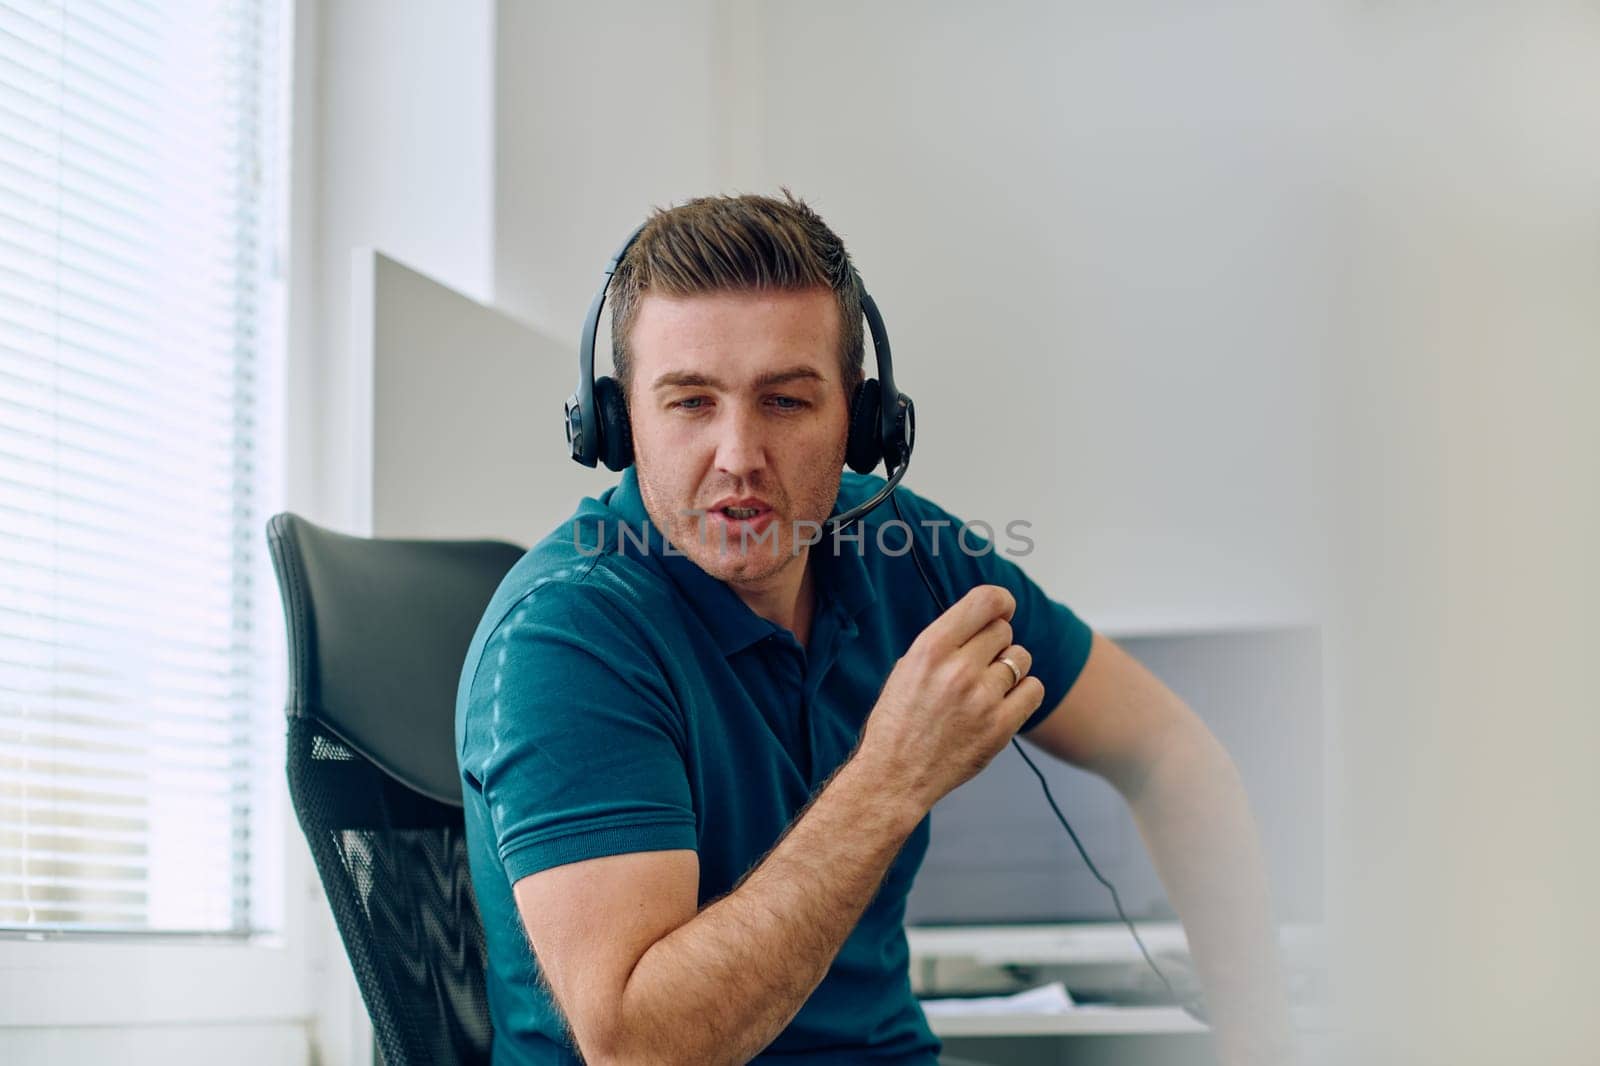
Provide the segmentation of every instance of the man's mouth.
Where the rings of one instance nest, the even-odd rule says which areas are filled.
[[[756,497],[732,498],[724,498],[713,504],[709,513],[718,514],[735,521],[743,521],[752,519],[772,510],[771,506],[764,499]]]
[[[766,500],[756,497],[725,498],[709,509],[707,515],[710,520],[714,541],[727,545],[736,543],[743,545],[747,536],[767,536],[776,517],[776,512]]]

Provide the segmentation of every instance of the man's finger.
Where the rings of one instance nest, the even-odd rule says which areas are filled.
[[[1005,618],[995,618],[969,640],[964,646],[963,650],[972,656],[978,665],[988,664],[1013,644],[1013,633],[1011,624]]]
[[[1002,684],[1002,692],[1008,693],[1029,676],[1033,660],[1030,652],[1024,646],[1012,644],[995,656],[991,664],[992,671]]]
[[[1015,733],[1042,704],[1045,694],[1043,683],[1035,676],[1025,676],[1001,701],[999,714],[1008,722],[1011,732]]]
[[[1015,599],[1007,589],[996,585],[980,585],[973,588],[955,604],[931,623],[923,632],[923,636],[942,650],[952,650],[963,645],[996,618],[1011,619],[1016,607]]]

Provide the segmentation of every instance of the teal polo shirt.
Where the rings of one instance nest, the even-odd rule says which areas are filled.
[[[1046,700],[1022,729],[1033,727],[1063,698],[1087,659],[1092,631],[1066,607],[1049,599],[997,545],[904,488],[897,489],[905,523],[887,503],[861,521],[859,538],[826,539],[811,548],[817,597],[809,647],[748,608],[733,591],[669,545],[647,517],[631,467],[616,487],[580,504],[574,516],[514,564],[495,594],[469,647],[458,691],[456,736],[471,872],[489,949],[487,981],[498,1066],[579,1063],[526,940],[511,888],[520,878],[560,865],[618,853],[693,848],[699,856],[701,906],[723,895],[768,852],[817,789],[848,756],[891,668],[937,613],[906,549],[905,534],[915,535],[932,579],[952,602],[976,583],[1001,584],[1016,595],[1015,640],[1031,650]],[[874,898],[807,1003],[755,1062],[804,1064],[887,1063],[933,1066],[940,1048],[911,990],[903,922],[906,897],[927,847],[931,823],[926,817],[907,840]],[[869,497],[883,481],[846,472],[834,514]]]

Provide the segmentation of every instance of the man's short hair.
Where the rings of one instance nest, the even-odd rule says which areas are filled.
[[[860,289],[843,242],[805,202],[783,187],[784,200],[758,195],[701,197],[669,209],[657,208],[618,267],[610,286],[614,375],[627,397],[632,370],[629,337],[643,295],[651,293],[680,297],[714,293],[772,290],[797,291],[823,287],[834,292],[842,324],[839,356],[842,382],[848,399],[863,378],[864,341]]]

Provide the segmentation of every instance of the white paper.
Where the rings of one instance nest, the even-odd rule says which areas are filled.
[[[976,1014],[1056,1014],[1068,1012],[1076,1007],[1063,982],[1057,981],[1010,995],[969,998],[930,999],[921,1001],[924,1012],[929,1015]]]

